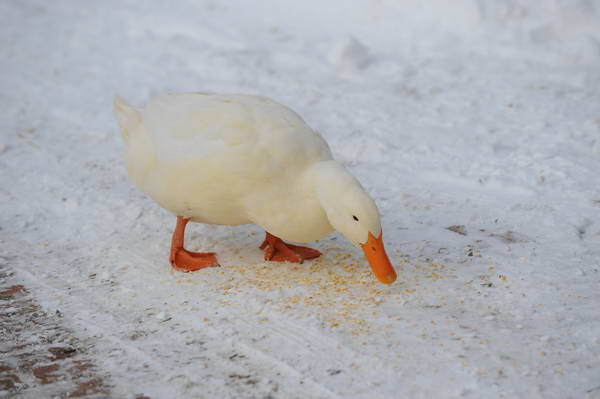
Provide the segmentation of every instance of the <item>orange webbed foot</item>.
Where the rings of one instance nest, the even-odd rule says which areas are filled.
[[[208,267],[216,267],[220,265],[214,253],[202,253],[189,251],[183,248],[185,227],[190,220],[179,216],[177,218],[177,224],[173,234],[170,258],[170,262],[173,268],[185,272],[193,272]]]
[[[181,248],[176,250],[174,254],[171,255],[171,264],[173,268],[185,272],[193,272],[208,267],[218,267],[219,265],[218,261],[214,253],[203,253],[191,252]]]
[[[285,261],[295,263],[303,263],[303,261],[313,259],[318,257],[322,254],[317,250],[307,247],[290,244],[286,243],[279,238],[267,232],[265,239],[259,248],[264,250],[264,259],[268,261],[277,261],[281,262]]]

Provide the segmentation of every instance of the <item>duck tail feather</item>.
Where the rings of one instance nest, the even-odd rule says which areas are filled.
[[[136,108],[126,103],[120,96],[116,95],[113,102],[114,113],[119,125],[120,126],[123,138],[126,143],[129,141],[130,133],[133,129],[140,121],[140,114]]]

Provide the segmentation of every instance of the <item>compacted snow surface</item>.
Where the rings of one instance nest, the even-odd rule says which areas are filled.
[[[11,284],[23,284],[46,314],[74,335],[106,386],[95,396],[175,398],[600,398],[600,7],[596,1],[374,1],[185,1],[174,2],[142,1],[6,1],[0,3],[0,263]],[[188,249],[217,252],[222,267],[189,274],[172,271],[167,260],[174,218],[141,194],[127,178],[120,137],[111,109],[115,93],[136,104],[167,91],[241,92],[268,96],[292,107],[328,140],[335,156],[358,177],[380,206],[385,242],[399,278],[389,287],[375,282],[361,253],[338,234],[310,244],[324,253],[323,258],[300,265],[265,263],[258,248],[264,234],[257,226],[188,226]],[[24,384],[0,388],[0,397],[38,397]],[[19,337],[35,350],[40,335],[24,328]],[[11,353],[3,350],[1,361],[11,363]]]

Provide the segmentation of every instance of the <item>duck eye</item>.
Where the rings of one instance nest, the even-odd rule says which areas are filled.
[[[355,221],[359,221],[358,217],[354,215],[352,216]]]

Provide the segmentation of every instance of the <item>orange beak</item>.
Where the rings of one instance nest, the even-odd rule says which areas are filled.
[[[395,271],[390,262],[385,250],[382,237],[382,232],[378,238],[375,238],[369,231],[368,240],[366,243],[361,245],[362,248],[374,274],[379,281],[385,284],[391,284],[396,280],[397,276]]]

